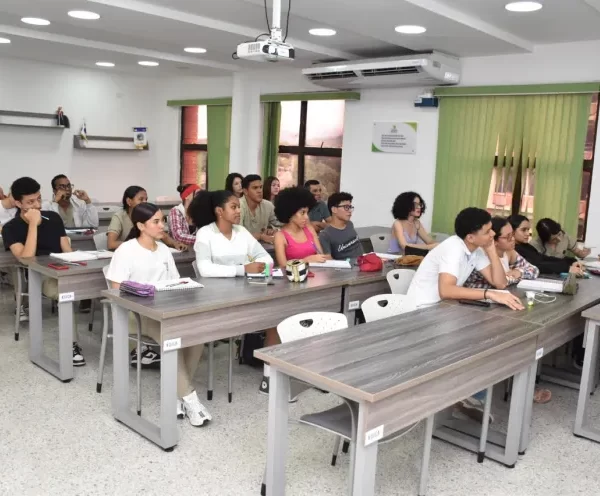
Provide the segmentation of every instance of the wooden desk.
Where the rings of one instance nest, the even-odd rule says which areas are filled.
[[[64,382],[68,382],[73,378],[72,347],[74,332],[74,325],[73,302],[88,299],[100,298],[102,291],[107,288],[103,272],[103,268],[110,263],[110,259],[89,261],[86,266],[72,266],[65,270],[57,270],[49,268],[48,264],[58,260],[48,256],[19,259],[19,262],[28,267],[29,277],[29,300],[30,360],[37,365]],[[42,305],[42,281],[44,277],[58,279],[59,362],[44,355],[43,342]],[[194,252],[186,252],[173,255],[181,275],[194,275],[191,263],[195,258]]]
[[[342,287],[355,276],[349,271],[338,271],[327,269],[314,269],[315,277],[297,285],[283,279],[275,279],[274,285],[257,285],[248,283],[245,278],[230,278],[222,279],[204,278],[198,279],[206,288],[197,290],[158,293],[151,299],[122,294],[115,290],[103,291],[102,294],[113,302],[113,360],[114,365],[113,404],[113,414],[115,418],[163,448],[171,450],[178,442],[176,416],[177,349],[232,337],[276,326],[286,318],[303,312],[318,311],[341,312]],[[129,406],[128,310],[160,322],[161,328],[161,392],[160,421],[157,425],[137,415]]]
[[[537,339],[541,326],[523,321],[502,319],[466,307],[439,305],[396,317],[256,351],[255,356],[271,365],[269,409],[267,471],[267,494],[280,496],[285,494],[285,459],[287,447],[289,377],[296,378],[358,403],[358,417],[352,461],[352,495],[367,496],[374,494],[374,489],[378,440],[433,414],[486,387],[515,375],[513,396],[524,398],[529,370],[534,363]],[[520,424],[523,417],[524,402],[512,401],[507,450],[516,453],[519,444]]]

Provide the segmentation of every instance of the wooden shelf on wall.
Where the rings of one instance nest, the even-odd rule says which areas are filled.
[[[103,150],[126,151],[143,151],[149,149],[148,145],[141,150],[135,147],[133,137],[100,136],[87,135],[87,141],[79,135],[73,135],[73,145],[75,149],[90,150]]]
[[[0,126],[21,127],[30,128],[45,129],[62,130],[66,127],[56,125],[56,114],[39,113],[4,110],[0,110]],[[4,117],[10,118],[8,121],[4,121]],[[47,124],[42,123],[42,121],[47,121]]]

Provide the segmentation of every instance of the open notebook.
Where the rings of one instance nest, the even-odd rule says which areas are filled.
[[[152,283],[155,287],[156,291],[160,292],[165,291],[176,291],[192,289],[204,288],[204,286],[188,277],[182,278],[169,280]]]
[[[50,256],[64,262],[75,262],[88,261],[108,258],[112,258],[114,252],[104,251],[76,251],[65,253],[51,253]]]
[[[309,263],[309,267],[329,268],[342,269],[351,269],[352,267],[348,260],[326,260],[325,262],[319,263]]]

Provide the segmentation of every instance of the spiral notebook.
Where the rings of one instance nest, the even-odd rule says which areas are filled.
[[[188,277],[177,279],[162,281],[153,284],[155,287],[157,292],[168,291],[176,291],[193,289],[204,288],[204,286]]]

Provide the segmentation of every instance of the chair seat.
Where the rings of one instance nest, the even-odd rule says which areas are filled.
[[[304,415],[297,421],[300,423],[310,425],[329,431],[351,441],[352,437],[352,419],[350,409],[347,404],[344,403],[327,410],[315,413]]]

